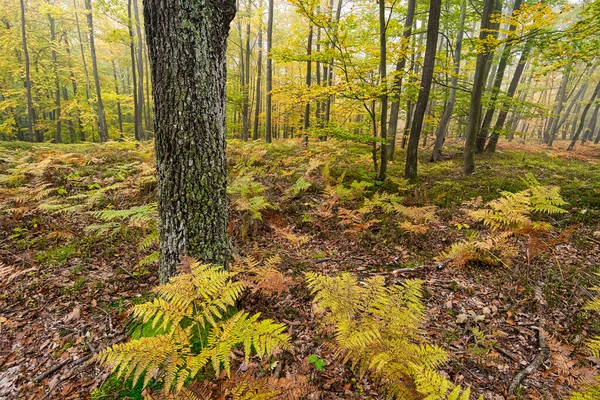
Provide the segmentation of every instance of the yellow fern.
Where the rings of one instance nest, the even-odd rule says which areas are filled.
[[[217,376],[223,369],[228,375],[231,370],[232,349],[243,348],[246,364],[252,354],[261,357],[273,354],[279,349],[289,349],[289,338],[285,331],[286,327],[271,320],[259,320],[260,314],[251,315],[242,311],[232,313],[233,308],[244,287],[244,283],[232,281],[232,274],[221,267],[202,264],[188,259],[185,265],[191,272],[171,278],[169,282],[156,288],[157,297],[151,301],[134,307],[133,314],[142,324],[141,337],[124,344],[117,344],[98,353],[97,360],[112,367],[119,377],[132,377],[134,385],[144,374],[144,387],[153,376],[163,381],[165,391],[179,392],[188,378],[199,377],[201,373],[206,378],[206,372]]]
[[[386,287],[383,276],[368,278],[361,286],[350,274],[344,273],[337,277],[331,277],[314,273],[307,273],[306,280],[313,294],[317,313],[322,315],[323,322],[335,329],[335,348],[343,362],[349,362],[360,374],[369,373],[382,387],[390,398],[405,399],[412,399],[424,396],[433,399],[440,399],[441,387],[426,374],[433,374],[440,383],[442,378],[435,371],[447,360],[447,354],[440,348],[427,344],[423,338],[422,327],[425,310],[421,302],[421,282],[416,280],[407,280],[403,284]],[[458,392],[455,386],[448,381],[443,381],[447,391]]]

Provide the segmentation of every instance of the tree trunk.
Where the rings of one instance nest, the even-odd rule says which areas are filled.
[[[415,113],[411,127],[408,145],[405,172],[405,178],[413,182],[417,180],[417,154],[421,130],[429,98],[429,94],[433,77],[436,55],[441,7],[441,0],[431,0],[429,10],[426,47],[423,63],[422,75],[419,94],[415,109]]]
[[[74,71],[72,65],[69,69],[69,73],[72,86],[73,94],[73,98],[76,99],[77,98],[78,88],[77,82]],[[85,142],[85,133],[83,130],[82,122],[80,116],[80,112],[78,108],[75,111],[75,112],[78,125],[80,140]],[[75,131],[73,122],[70,119],[68,123],[70,135],[72,136],[71,142],[74,143],[76,140],[77,132]],[[69,60],[69,64],[72,64],[71,52],[70,48],[70,44],[67,38],[64,38],[65,44],[65,49]],[[68,99],[68,93],[66,89],[67,88],[63,88],[63,98],[66,102]]]
[[[143,44],[143,36],[141,28],[141,23],[138,4],[137,0],[132,0],[133,12],[135,22],[135,26],[137,38],[137,64],[136,62],[137,70],[137,83],[136,87],[137,91],[137,102],[139,117],[140,129],[141,131],[142,120],[144,121],[145,129],[140,136],[141,141],[147,137],[150,130],[149,122],[145,115],[148,111],[145,106],[144,93],[144,67]]]
[[[586,116],[589,110],[595,99],[600,91],[600,82],[598,82],[592,95],[585,106],[580,119],[579,126],[568,147],[566,151],[572,151],[583,129],[585,122]]]
[[[266,143],[271,143],[272,139],[272,53],[271,55],[272,45],[273,15],[274,0],[268,0],[268,10],[267,33],[267,45],[266,78],[266,105],[265,139]]]
[[[307,41],[307,66],[305,83],[308,89],[311,85],[312,71],[312,63],[311,58],[312,52],[313,30],[312,23],[309,26],[309,31]],[[303,122],[305,133],[306,135],[310,125],[310,101],[308,101],[305,106],[304,118]]]
[[[476,138],[479,128],[479,124],[481,113],[481,102],[486,79],[486,69],[488,61],[491,55],[491,49],[485,45],[485,41],[489,33],[487,31],[490,27],[490,14],[492,14],[494,9],[494,0],[485,0],[482,13],[482,17],[479,35],[480,42],[484,44],[484,51],[478,54],[477,58],[472,90],[470,108],[468,119],[466,136],[464,154],[464,162],[463,171],[464,175],[472,174],[475,168],[474,159],[476,148]]]
[[[340,18],[341,18],[342,0],[338,0],[335,16],[335,21],[333,27],[333,41],[331,44],[332,49],[336,45],[338,37],[338,29]],[[322,77],[326,80],[326,84],[328,87],[332,86],[333,80],[333,70],[334,60],[335,59],[331,58],[328,66],[326,67],[324,76]],[[325,103],[324,118],[325,122],[325,126],[328,127],[330,122],[331,114],[332,95],[328,95]],[[330,7],[332,13],[333,11],[333,0],[330,0]],[[326,137],[323,137],[324,140]]]
[[[544,141],[548,146],[552,146],[552,138],[556,124],[560,117],[560,114],[562,110],[565,99],[567,85],[569,80],[571,69],[569,66],[563,74],[563,75],[559,89],[555,100],[556,104],[552,115],[547,123],[547,128],[544,132]]]
[[[600,104],[597,104],[592,115],[588,129],[582,139],[582,144],[589,140],[591,141],[593,137],[593,133],[595,132],[596,128],[597,120],[600,109]]]
[[[87,18],[90,40],[90,45],[92,65],[97,97],[98,122],[99,138],[100,142],[106,142],[108,139],[108,130],[101,93],[100,81],[96,55],[95,40],[93,21],[93,14],[91,0],[85,0],[85,5],[87,12]]]
[[[488,136],[490,127],[495,110],[495,104],[499,93],[501,89],[502,83],[511,52],[514,41],[509,37],[506,43],[505,44],[498,63],[494,80],[491,89],[490,87],[491,93],[490,106],[485,113],[482,124],[477,136],[476,143],[476,152],[481,153],[484,149]],[[512,15],[515,16],[518,12],[521,6],[521,0],[515,0]],[[509,24],[509,36],[516,30],[517,26],[514,24]]]
[[[499,113],[493,132],[485,149],[488,152],[495,152],[497,143],[501,132],[503,129],[510,107],[509,101],[514,97],[528,58],[532,46],[532,42],[526,42],[512,78],[506,95],[507,99],[502,106]]]
[[[263,32],[262,21],[262,13],[263,1],[259,0],[259,10],[260,14],[258,30],[258,51],[257,68],[256,91],[255,98],[256,96],[256,102],[254,118],[253,135],[253,140],[257,140],[259,137],[259,120],[261,109],[261,104],[262,96],[261,98],[262,72],[263,41],[262,32]]]
[[[54,139],[54,143],[62,143],[62,135],[61,112],[61,96],[60,79],[58,71],[57,47],[58,43],[56,39],[55,24],[54,18],[48,13],[48,19],[50,28],[51,42],[51,53],[55,84],[55,106],[54,115],[56,123]]]
[[[251,33],[250,18],[250,11],[251,4],[248,0],[247,6],[248,20],[246,26],[246,34],[245,67],[245,80],[243,88],[243,99],[242,122],[243,129],[242,130],[242,140],[247,141],[249,137],[249,110],[250,88],[250,37]]]
[[[121,134],[121,137],[123,137],[123,131],[122,116],[121,105],[119,95],[119,88],[118,84],[117,73],[115,63],[113,58],[112,62],[113,70],[113,74],[115,87],[115,91],[117,99],[117,104],[118,120],[119,130]]]
[[[92,113],[94,114],[95,126],[97,123],[97,118],[95,113],[95,109],[91,97],[91,85],[90,80],[85,54],[82,37],[78,16],[77,8],[77,4],[76,0],[73,0],[74,7],[74,11],[79,42],[80,44],[80,49],[82,60],[83,67],[86,79],[86,98],[88,102],[92,109]],[[85,129],[81,125],[80,136],[81,141],[86,141]]]
[[[406,54],[412,33],[412,29],[414,18],[416,4],[416,0],[408,0],[406,19],[405,20],[402,38],[401,53],[401,57],[396,66],[396,71],[397,75],[392,88],[394,99],[391,104],[389,127],[389,144],[387,145],[388,157],[392,161],[394,158],[396,137],[400,104],[400,96],[402,88],[403,75],[406,64]]]
[[[548,147],[551,147],[556,136],[561,128],[568,118],[570,114],[572,109],[576,103],[580,98],[584,96],[586,90],[588,85],[589,84],[585,83],[579,89],[566,109],[564,114],[560,117],[553,130],[549,140]]]
[[[76,134],[73,122],[69,117],[67,123],[69,131],[69,142],[71,143],[75,143],[76,141]],[[63,100],[68,101],[68,91],[66,87],[62,87],[62,96]]]
[[[144,133],[142,127],[142,106],[138,97],[138,87],[136,66],[135,45],[135,37],[133,29],[132,0],[128,0],[128,31],[130,39],[129,45],[130,49],[130,53],[132,73],[133,90],[134,116],[134,136],[136,140],[140,141],[144,140]]]
[[[385,0],[379,0],[379,34],[380,56],[380,62],[379,66],[380,72],[380,85],[382,86],[382,90],[380,98],[381,102],[381,114],[380,129],[381,145],[379,169],[377,180],[381,181],[385,181],[387,169],[387,155],[388,151],[386,142],[387,138],[387,114],[388,103],[386,67],[387,61],[387,55],[386,32],[387,25],[386,17]]]
[[[33,142],[34,138],[35,111],[33,105],[31,89],[32,83],[30,77],[30,64],[27,40],[26,30],[25,7],[24,0],[20,0],[21,16],[21,34],[25,68],[25,84],[27,99],[28,123],[28,134],[27,139]],[[39,142],[42,141],[36,131],[36,135],[35,139]]]
[[[466,15],[466,0],[462,0],[461,3],[458,31],[456,41],[454,59],[454,73],[452,77],[450,85],[451,85],[448,103],[445,108],[436,132],[436,140],[434,146],[433,152],[431,157],[431,161],[439,161],[441,158],[443,145],[447,132],[448,127],[454,108],[456,101],[456,88],[458,84],[458,76],[460,72],[460,64],[462,47],[462,43],[464,32],[464,23]]]
[[[183,8],[178,0],[145,0],[144,5],[145,23],[151,68],[155,114],[154,124],[159,204],[160,264],[159,275],[162,282],[174,275],[181,257],[187,255],[202,262],[226,265],[229,253],[227,230],[228,219],[226,189],[227,177],[225,152],[226,142],[225,112],[226,50],[229,25],[235,14],[235,2],[231,0],[188,0]]]

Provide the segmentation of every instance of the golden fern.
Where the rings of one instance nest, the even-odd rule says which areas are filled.
[[[500,198],[488,202],[484,207],[467,213],[471,218],[482,223],[491,229],[491,234],[484,238],[474,237],[453,244],[437,258],[450,261],[453,265],[461,267],[470,263],[497,264],[509,264],[511,259],[517,255],[517,244],[508,240],[513,236],[519,237],[525,236],[528,240],[528,257],[534,256],[549,245],[540,240],[543,233],[551,230],[552,226],[546,222],[533,220],[532,216],[536,213],[553,214],[568,212],[562,207],[568,204],[561,198],[559,187],[543,187],[530,173],[522,180],[530,187],[517,193],[502,192]]]
[[[571,400],[595,400],[600,398],[600,379],[596,378],[596,383],[590,385],[583,390],[572,394]],[[600,336],[596,336],[587,342],[589,348],[592,354],[596,357],[600,357]],[[586,304],[585,309],[592,312],[599,313],[600,311],[600,294]],[[594,287],[593,290],[600,293],[600,287]]]
[[[232,270],[240,275],[240,278],[254,293],[260,291],[269,294],[275,293],[280,294],[289,288],[293,283],[293,279],[284,275],[278,268],[282,258],[278,255],[274,255],[261,262],[251,257],[244,260],[238,260],[232,265]]]
[[[260,314],[251,315],[242,311],[232,314],[233,307],[244,288],[244,283],[231,281],[232,274],[218,266],[205,265],[188,259],[186,266],[191,272],[171,278],[169,282],[154,289],[157,296],[154,300],[134,307],[132,315],[142,323],[142,332],[144,336],[124,344],[115,345],[98,353],[97,360],[112,367],[119,377],[132,377],[134,386],[143,374],[145,387],[153,376],[163,381],[165,391],[179,392],[188,378],[207,377],[207,371],[217,376],[223,369],[228,375],[231,370],[232,350],[239,347],[243,349],[246,363],[252,354],[262,357],[273,354],[279,349],[289,349],[289,338],[285,331],[286,327],[271,320],[259,320]],[[148,329],[151,333],[146,335]]]
[[[432,399],[440,399],[441,388],[431,378],[426,386],[424,371],[430,371],[441,382],[442,377],[434,371],[447,360],[447,353],[439,348],[426,343],[422,334],[422,327],[425,309],[421,302],[421,281],[407,280],[403,284],[386,287],[382,276],[369,278],[361,285],[347,272],[335,278],[314,273],[307,273],[306,280],[314,296],[317,313],[322,313],[323,322],[335,329],[335,349],[343,362],[349,362],[360,374],[369,373],[379,383],[390,398],[411,399],[425,395]],[[461,391],[447,381],[445,386],[455,394]]]

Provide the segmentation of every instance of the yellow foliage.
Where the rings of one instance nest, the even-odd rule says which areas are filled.
[[[243,347],[246,364],[252,354],[262,357],[273,354],[279,349],[289,349],[289,337],[284,332],[286,327],[271,320],[259,320],[260,314],[250,315],[242,310],[232,314],[234,304],[244,288],[244,283],[231,281],[232,274],[218,266],[205,265],[188,259],[184,266],[191,272],[171,278],[169,282],[154,289],[157,296],[154,300],[134,307],[133,316],[143,323],[142,335],[149,329],[151,334],[123,344],[117,344],[98,353],[96,359],[112,368],[118,376],[126,379],[132,375],[134,384],[144,375],[144,387],[153,376],[163,380],[165,391],[180,392],[187,378],[194,378],[210,369],[215,376],[223,370],[228,376],[231,370],[232,349]],[[201,349],[197,349],[191,343],[201,343]]]
[[[512,258],[517,255],[517,249],[515,241],[509,241],[510,237],[528,237],[528,257],[533,256],[548,246],[539,238],[543,233],[551,230],[552,226],[546,222],[533,220],[532,216],[537,213],[550,214],[558,214],[568,212],[561,207],[569,204],[562,199],[559,187],[542,187],[532,174],[527,174],[523,181],[528,184],[529,188],[516,193],[502,192],[500,198],[489,202],[482,208],[467,213],[471,218],[489,227],[492,231],[489,236],[481,238],[477,236],[455,243],[441,254],[439,258],[445,260],[450,260],[453,265],[461,267],[471,263],[496,264],[508,264]],[[470,204],[479,206],[479,201]]]
[[[389,398],[402,399],[413,399],[425,396],[428,399],[469,399],[469,389],[461,393],[461,389],[439,375],[436,371],[447,359],[447,353],[440,348],[427,344],[422,333],[422,321],[426,310],[421,302],[421,281],[407,280],[403,284],[385,287],[384,278],[379,276],[370,278],[360,285],[350,274],[344,273],[338,277],[331,277],[314,273],[307,273],[306,280],[314,295],[317,315],[321,314],[325,324],[335,329],[335,349],[342,360],[350,363],[361,374],[369,373],[382,387]]]

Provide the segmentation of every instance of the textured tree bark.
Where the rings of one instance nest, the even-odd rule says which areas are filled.
[[[595,99],[598,95],[600,91],[600,82],[598,82],[592,95],[586,104],[582,113],[580,119],[579,125],[576,132],[571,141],[566,151],[572,151],[584,127],[585,123],[586,116],[593,103]]]
[[[401,54],[401,58],[396,65],[396,71],[397,75],[392,88],[394,99],[391,104],[389,125],[388,129],[389,133],[389,143],[387,146],[389,160],[394,160],[395,146],[400,105],[400,96],[402,88],[403,75],[406,64],[406,54],[412,33],[412,29],[414,18],[416,4],[416,0],[408,0],[407,11],[402,38]]]
[[[61,111],[61,95],[60,80],[58,72],[58,62],[56,49],[59,43],[56,41],[55,22],[54,18],[48,13],[48,19],[50,28],[51,42],[51,53],[55,83],[55,106],[54,117],[56,122],[54,140],[55,143],[62,143],[62,134]]]
[[[525,45],[512,78],[507,93],[507,99],[501,107],[499,113],[493,132],[485,149],[488,152],[495,152],[497,143],[501,132],[504,128],[504,124],[510,108],[508,101],[513,98],[515,94],[526,64],[532,44],[532,42],[527,42]]]
[[[91,57],[93,73],[97,97],[98,125],[99,139],[102,143],[108,140],[108,130],[101,93],[101,89],[97,61],[94,35],[93,18],[93,14],[91,0],[85,0],[85,5],[87,12],[87,19],[89,32]]]
[[[481,101],[486,79],[486,67],[490,53],[490,49],[486,48],[485,50],[477,55],[476,67],[473,81],[473,85],[470,108],[468,119],[464,153],[464,159],[463,172],[465,176],[473,173],[475,168],[474,159],[476,148],[476,138],[479,127],[479,123],[481,114]],[[494,9],[494,0],[485,0],[482,13],[482,17],[479,35],[479,40],[483,42],[489,34],[487,31],[490,27],[490,15]]]
[[[267,33],[267,49],[266,72],[266,97],[265,106],[266,110],[265,133],[265,143],[271,143],[272,139],[272,66],[272,54],[271,56],[272,44],[273,16],[274,0],[268,0],[268,10]]]
[[[381,105],[380,136],[382,140],[380,155],[380,168],[376,179],[380,181],[385,181],[387,170],[387,157],[388,153],[386,141],[387,139],[387,123],[388,103],[386,67],[387,63],[387,55],[386,32],[387,25],[386,21],[385,0],[379,0],[379,34],[380,56],[380,63],[379,67],[380,73],[380,84],[383,86],[382,93],[380,97]]]
[[[24,56],[25,68],[25,84],[27,99],[28,121],[28,140],[33,141],[34,137],[35,111],[33,105],[31,90],[32,83],[30,77],[30,62],[27,41],[26,28],[25,7],[24,0],[20,0],[21,14],[21,28],[22,44]],[[36,141],[41,141],[36,134]]]
[[[462,0],[461,4],[458,31],[456,41],[454,59],[454,74],[451,80],[451,87],[448,101],[436,132],[436,140],[434,146],[433,152],[431,157],[431,161],[439,161],[441,158],[443,145],[447,132],[448,127],[454,108],[456,101],[456,88],[458,84],[458,75],[460,72],[460,64],[464,31],[464,23],[466,15],[466,0]]]
[[[133,29],[132,4],[132,0],[128,0],[128,31],[130,39],[130,54],[131,62],[133,91],[134,113],[134,138],[139,141],[144,140],[144,135],[142,127],[142,114],[140,100],[138,99],[137,78],[135,48],[135,37]]]
[[[253,140],[257,140],[259,137],[259,120],[261,109],[261,102],[262,98],[261,96],[262,74],[263,41],[262,32],[263,32],[262,19],[262,14],[260,14],[258,26],[258,47],[257,70],[255,102],[256,102],[255,110],[254,114],[253,135]],[[262,13],[263,1],[259,0],[259,12]]]
[[[441,0],[431,0],[429,9],[426,46],[425,55],[423,61],[423,68],[419,94],[414,113],[408,144],[405,171],[405,178],[413,182],[417,180],[417,154],[420,136],[425,113],[429,98],[435,63],[438,37],[441,8]]]
[[[234,0],[145,0],[144,15],[151,68],[153,96],[155,111],[154,123],[159,205],[160,262],[159,275],[163,282],[176,273],[176,267],[182,256],[188,255],[201,261],[226,265],[229,253],[227,226],[226,184],[227,180],[225,151],[226,143],[225,114],[226,49],[230,23],[236,12]]]

